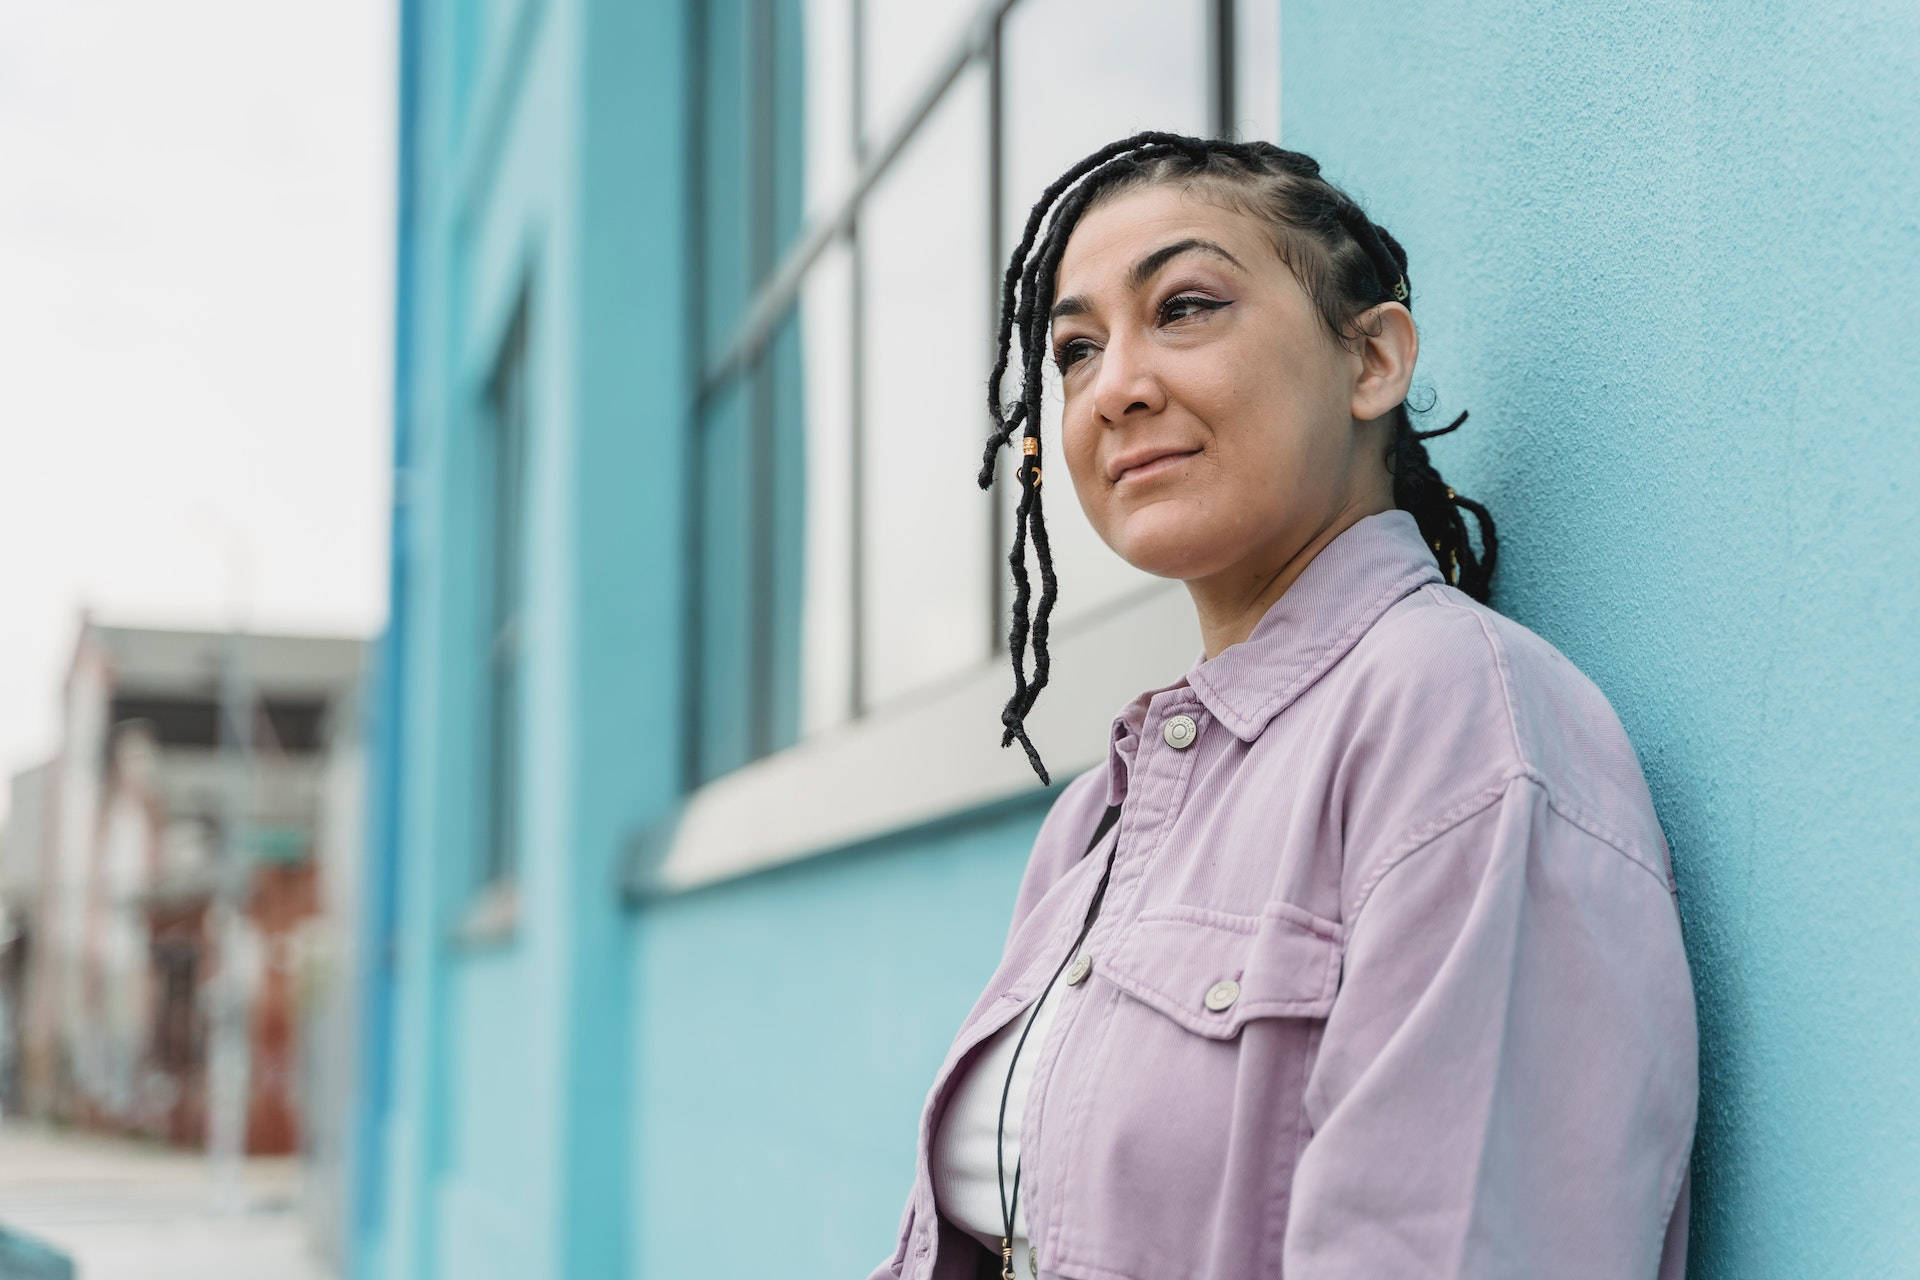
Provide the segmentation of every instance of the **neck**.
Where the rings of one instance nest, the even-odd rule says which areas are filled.
[[[1219,574],[1186,582],[1195,607],[1207,660],[1217,656],[1224,649],[1247,639],[1258,622],[1291,586],[1322,549],[1358,520],[1392,507],[1373,504],[1349,504],[1314,529],[1303,541],[1292,541],[1279,550],[1267,550]]]

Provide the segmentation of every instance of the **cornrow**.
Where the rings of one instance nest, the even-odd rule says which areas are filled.
[[[1358,313],[1388,299],[1411,305],[1406,252],[1392,235],[1372,222],[1350,197],[1325,179],[1313,157],[1262,141],[1236,142],[1148,130],[1108,145],[1077,162],[1047,187],[1032,209],[1003,278],[997,356],[986,388],[991,430],[976,481],[991,490],[999,450],[1024,428],[1017,478],[1021,488],[1009,561],[1015,585],[1008,645],[1016,687],[1001,712],[1003,748],[1018,740],[1043,785],[1051,780],[1023,722],[1050,676],[1049,623],[1058,588],[1039,491],[1042,475],[1040,448],[1044,366],[1055,278],[1068,240],[1082,215],[1098,200],[1130,188],[1184,179],[1204,181],[1273,226],[1281,255],[1312,297],[1329,329],[1343,338]],[[1447,581],[1483,603],[1489,599],[1497,551],[1495,527],[1487,508],[1448,487],[1428,457],[1423,441],[1458,429],[1468,414],[1435,431],[1413,432],[1404,402],[1393,410],[1393,434],[1386,451],[1395,505],[1413,514]],[[1001,398],[1016,339],[1021,349],[1021,387],[1011,405]],[[1026,562],[1029,536],[1040,568],[1041,592],[1035,604]],[[1476,516],[1482,551],[1474,551],[1462,512]],[[1029,680],[1024,653],[1031,639],[1034,671]]]

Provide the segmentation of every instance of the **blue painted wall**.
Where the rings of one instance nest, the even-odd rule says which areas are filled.
[[[1693,1274],[1708,1280],[1908,1274],[1920,1244],[1920,1112],[1910,1094],[1920,1035],[1914,959],[1920,928],[1920,632],[1920,436],[1909,428],[1920,393],[1920,96],[1913,91],[1920,8],[1901,0],[1843,4],[1530,4],[1461,0],[1410,7],[1344,0],[1286,0],[1283,10],[1283,144],[1310,152],[1406,245],[1423,345],[1417,378],[1439,396],[1430,426],[1470,409],[1464,428],[1429,445],[1444,476],[1493,508],[1502,534],[1497,606],[1549,637],[1609,694],[1641,753],[1674,854],[1702,1021],[1703,1097],[1696,1163]]]
[[[630,1144],[636,1159],[632,1225],[636,1276],[863,1277],[892,1248],[911,1179],[920,1104],[958,1023],[973,1003],[998,957],[1027,850],[1053,791],[1005,810],[651,904],[642,910],[634,951],[634,989],[645,1016],[634,1023],[637,1098]]]
[[[691,894],[623,907],[615,886],[624,837],[670,806],[681,771],[689,444],[688,7],[662,0],[405,0],[394,626],[369,922],[391,918],[392,966],[370,966],[355,1273],[362,1277],[860,1276],[894,1241],[925,1086],[998,951],[1028,843],[1051,796]],[[1920,596],[1908,564],[1920,541],[1920,442],[1903,425],[1916,398],[1920,109],[1897,51],[1920,47],[1912,6],[1869,2],[1808,17],[1799,6],[1385,5],[1285,0],[1282,142],[1311,152],[1407,245],[1435,426],[1468,407],[1468,426],[1431,447],[1448,480],[1492,506],[1503,534],[1498,605],[1551,638],[1610,694],[1641,751],[1672,843],[1701,1000],[1704,1071],[1693,1273],[1711,1280],[1898,1274],[1920,1240],[1920,1113],[1902,1095],[1920,1035],[1909,957],[1920,930]],[[488,943],[458,942],[475,864],[474,574],[477,391],[522,287],[533,315],[525,839],[516,927]],[[716,635],[700,699],[723,720],[728,635]],[[713,325],[743,287],[716,261],[703,285]],[[781,688],[775,740],[791,735],[791,691]]]
[[[391,1001],[369,1076],[391,1082],[385,1105],[368,1096],[355,1273],[399,1279],[627,1275],[632,917],[617,893],[623,836],[671,800],[679,770],[681,440],[688,411],[683,326],[677,312],[685,206],[680,5],[609,0],[410,0],[402,6],[407,107],[400,182],[409,207],[402,223],[397,417],[404,425],[395,557],[410,568],[388,648],[399,681],[381,760],[391,779],[392,837],[375,852],[391,881],[394,951],[391,971],[371,970],[372,997]],[[475,499],[484,452],[484,386],[509,318],[524,295],[530,320],[520,852],[513,926],[480,939],[462,934],[477,900],[480,749],[477,550],[489,533]]]

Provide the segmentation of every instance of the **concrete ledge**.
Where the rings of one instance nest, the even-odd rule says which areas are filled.
[[[680,806],[630,838],[623,888],[631,902],[669,895],[776,867],[1035,792],[1041,786],[1018,744],[1001,749],[999,713],[1013,685],[1009,664],[987,666],[839,730],[817,736],[716,779],[685,798]],[[1056,787],[1105,759],[1113,716],[1140,691],[1173,681],[1188,670],[1202,648],[1190,599],[1179,583],[1157,582],[1053,635],[1051,677],[1027,726]]]

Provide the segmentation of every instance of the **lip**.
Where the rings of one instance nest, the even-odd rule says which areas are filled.
[[[1108,466],[1109,480],[1117,484],[1123,477],[1145,478],[1170,468],[1177,459],[1191,456],[1201,450],[1160,446],[1142,448],[1115,458]]]

